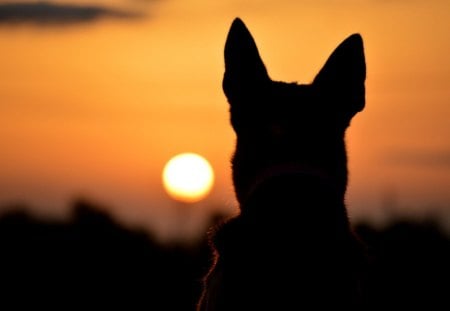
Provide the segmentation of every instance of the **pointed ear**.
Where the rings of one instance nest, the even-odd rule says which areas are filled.
[[[223,88],[225,93],[229,100],[236,97],[251,93],[251,91],[266,81],[270,81],[265,67],[261,59],[255,42],[245,24],[237,17],[232,24],[226,40],[224,56],[225,56],[225,72],[223,82]]]
[[[325,92],[334,98],[337,98],[341,106],[336,109],[342,109],[352,116],[363,109],[365,105],[365,88],[364,84],[366,76],[366,70],[363,43],[361,36],[358,34],[353,34],[340,44],[331,55],[315,79],[313,85],[319,88],[321,92]]]

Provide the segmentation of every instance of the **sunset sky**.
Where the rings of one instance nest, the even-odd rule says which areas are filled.
[[[244,1],[166,0],[5,1],[0,2],[0,207],[23,201],[39,215],[65,216],[72,200],[81,196],[103,204],[116,217],[128,223],[164,231],[172,225],[179,206],[167,196],[162,186],[161,176],[164,165],[174,155],[184,152],[200,153],[210,161],[216,175],[216,182],[210,196],[189,208],[197,214],[216,209],[231,213],[237,211],[231,183],[229,162],[234,146],[234,134],[229,124],[228,105],[221,89],[224,42],[231,23],[236,16],[241,17],[252,33],[272,79],[309,83],[337,45],[349,35],[358,31],[363,37],[367,62],[366,109],[355,117],[347,135],[350,177],[347,200],[350,217],[378,221],[386,215],[438,213],[443,221],[450,223],[450,3],[446,0],[415,1],[397,0],[250,0]]]

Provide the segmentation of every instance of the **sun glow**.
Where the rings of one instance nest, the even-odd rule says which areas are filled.
[[[176,156],[169,160],[165,166],[163,172],[163,185],[168,194],[174,199],[180,201],[191,203],[199,201],[203,199],[209,194],[214,182],[214,173],[212,168],[208,161],[200,155],[193,153],[184,153]]]

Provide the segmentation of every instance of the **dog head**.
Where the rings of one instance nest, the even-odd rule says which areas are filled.
[[[271,167],[287,164],[309,166],[321,171],[335,179],[339,187],[345,192],[347,180],[346,158],[344,142],[344,134],[353,116],[365,107],[365,82],[366,71],[362,38],[359,34],[352,34],[338,46],[328,59],[311,84],[285,83],[271,80],[260,56],[255,42],[241,19],[235,19],[230,29],[225,46],[225,72],[223,80],[223,89],[230,105],[231,123],[237,135],[237,144],[232,163],[234,184],[238,200],[242,201],[257,176]]]

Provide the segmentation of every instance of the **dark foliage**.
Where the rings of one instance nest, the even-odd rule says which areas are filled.
[[[25,307],[35,309],[56,309],[63,310],[74,307],[107,309],[111,307],[128,310],[194,310],[200,291],[201,279],[209,265],[209,252],[205,241],[190,247],[163,245],[147,233],[125,229],[93,205],[80,201],[75,204],[75,218],[69,223],[44,221],[33,218],[24,212],[16,211],[7,214],[0,218],[0,282],[1,290],[0,310],[17,310]],[[367,245],[371,261],[368,273],[366,299],[368,309],[375,310],[397,307],[406,310],[413,307],[421,307],[425,310],[444,310],[450,307],[448,298],[450,273],[450,240],[431,223],[398,222],[386,229],[377,230],[367,225],[358,225],[356,230]]]
[[[450,306],[449,294],[450,290],[450,239],[438,229],[433,222],[416,223],[403,221],[398,221],[385,229],[377,230],[368,226],[359,226],[357,230],[368,246],[368,250],[371,260],[368,271],[366,297],[369,310],[381,310],[387,307],[395,307],[404,310],[420,309],[425,310],[448,310]]]
[[[75,305],[84,307],[97,306],[103,309],[122,305],[125,310],[139,309],[152,310],[193,310],[200,290],[200,280],[208,255],[206,243],[189,248],[162,245],[144,232],[135,232],[122,228],[108,216],[85,202],[76,202],[75,207],[76,218],[70,223],[40,222],[21,212],[16,212],[5,215],[0,221],[0,282],[4,299],[0,301],[0,309],[4,310],[11,305],[15,309],[26,306],[35,309],[53,307],[64,310],[68,307]]]

